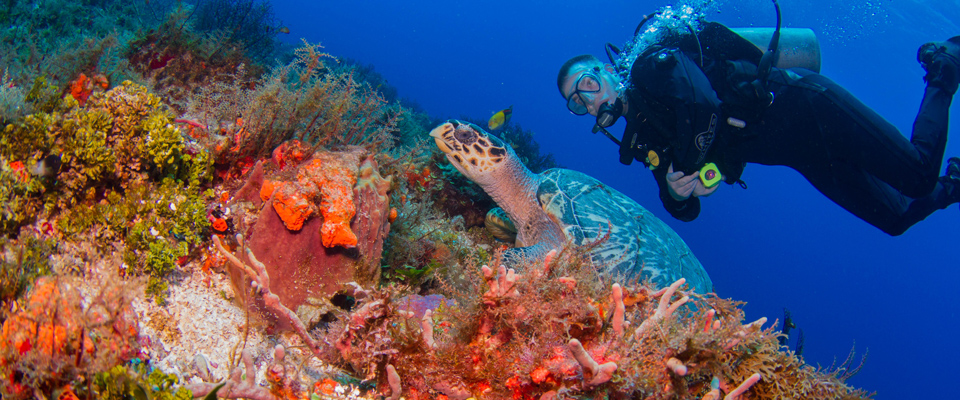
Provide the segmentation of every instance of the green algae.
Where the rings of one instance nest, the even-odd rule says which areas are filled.
[[[38,216],[56,221],[56,226],[65,239],[76,240],[91,234],[102,252],[115,243],[124,243],[124,273],[150,276],[146,292],[162,303],[166,286],[163,279],[190,250],[204,240],[209,223],[206,217],[206,205],[213,193],[202,188],[210,181],[211,158],[203,148],[189,141],[173,124],[173,114],[158,97],[148,92],[146,88],[128,81],[109,91],[92,95],[84,107],[68,96],[57,104],[36,107],[39,111],[24,118],[18,123],[7,125],[0,143],[0,157],[2,161],[0,198],[4,205],[0,220],[2,234],[17,236],[20,227],[37,220]],[[59,156],[62,163],[54,178],[43,178],[30,172],[32,166],[51,154]],[[40,80],[31,92],[46,93],[50,89]],[[32,95],[39,99],[46,95]]]

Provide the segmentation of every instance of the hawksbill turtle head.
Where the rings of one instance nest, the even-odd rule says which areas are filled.
[[[449,120],[430,132],[440,150],[444,152],[451,164],[466,177],[482,186],[497,180],[505,170],[516,168],[519,162],[515,153],[511,147],[497,137],[488,133],[477,125],[456,120]]]

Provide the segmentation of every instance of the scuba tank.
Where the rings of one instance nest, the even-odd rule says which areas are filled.
[[[806,28],[781,28],[778,60],[773,66],[780,69],[795,68],[795,67],[804,68],[819,74],[821,66],[821,52],[819,42],[813,30]],[[765,28],[728,28],[750,42],[765,53],[767,49],[776,28],[763,27]]]
[[[764,80],[771,66],[781,69],[800,67],[818,73],[821,67],[821,51],[819,41],[815,33],[810,28],[781,28],[781,15],[778,0],[772,0],[776,10],[776,27],[752,27],[730,28],[714,23],[704,23],[702,14],[696,15],[697,10],[672,11],[669,6],[652,14],[645,15],[634,31],[633,37],[622,50],[610,42],[603,45],[606,55],[623,82],[629,82],[631,66],[638,56],[647,52],[649,44],[658,43],[681,48],[691,53],[691,57],[699,55],[696,59],[701,66],[704,56],[715,60],[746,61],[758,66],[759,79]],[[642,29],[649,22],[661,25],[646,30]],[[667,31],[674,29],[673,36],[661,36]]]

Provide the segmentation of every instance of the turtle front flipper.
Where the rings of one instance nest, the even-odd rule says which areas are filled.
[[[490,210],[486,215],[484,223],[485,227],[489,233],[499,240],[510,243],[516,243],[517,233],[517,229],[507,213],[501,208],[497,207]],[[517,243],[516,246],[523,246]]]
[[[511,248],[504,251],[502,259],[502,264],[507,268],[511,268],[518,269],[519,266],[541,260],[552,250],[556,249],[555,247],[543,242],[532,246]]]

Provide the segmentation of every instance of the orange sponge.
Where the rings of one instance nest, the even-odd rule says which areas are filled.
[[[349,248],[355,247],[358,239],[350,227],[350,223],[356,213],[353,188],[356,183],[357,168],[356,157],[351,157],[350,154],[318,153],[315,158],[300,168],[297,175],[301,188],[312,191],[315,187],[319,194],[319,210],[324,219],[321,227],[322,243],[324,247],[343,246]]]
[[[356,212],[354,186],[356,185],[359,166],[359,152],[317,152],[312,159],[298,167],[296,182],[280,182],[265,180],[260,192],[260,198],[266,201],[274,197],[273,206],[289,231],[299,231],[307,219],[317,214],[323,216],[323,222],[321,227],[322,245],[326,247],[340,246],[351,248],[357,245],[358,240],[350,225]]]
[[[287,228],[293,231],[298,231],[303,227],[303,223],[311,216],[315,213],[316,207],[311,200],[309,193],[302,193],[301,189],[297,184],[289,182],[281,183],[280,188],[276,190],[273,206]]]
[[[283,182],[279,182],[268,180],[264,180],[263,184],[260,190],[260,196],[261,200],[265,202],[269,200],[272,196],[275,191]]]

